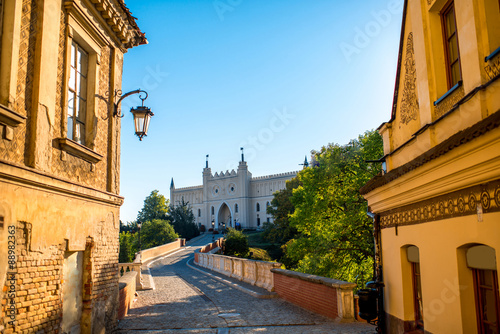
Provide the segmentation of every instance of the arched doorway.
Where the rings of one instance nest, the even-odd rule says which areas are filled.
[[[230,223],[232,220],[232,214],[230,209],[226,203],[223,203],[220,207],[218,212],[217,219],[217,223],[218,223],[216,227],[219,231],[227,227],[231,226]]]

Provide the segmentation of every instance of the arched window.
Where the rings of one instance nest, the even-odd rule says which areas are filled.
[[[198,217],[201,217],[201,209],[198,209]]]
[[[238,214],[238,205],[236,202],[234,210],[236,214],[237,212]]]
[[[256,211],[259,212],[260,210],[260,205],[258,202],[256,205]]]
[[[214,215],[214,208],[212,205],[211,210],[211,214]]]

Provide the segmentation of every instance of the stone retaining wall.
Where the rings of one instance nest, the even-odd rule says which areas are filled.
[[[181,247],[185,245],[185,239],[179,238],[173,242],[163,245],[152,248],[146,249],[139,252],[140,258],[140,262],[143,263],[149,260],[162,255],[168,252],[172,251]],[[136,255],[136,259],[138,258]]]
[[[334,319],[341,319],[345,321],[354,321],[354,302],[353,290],[356,284],[318,276],[312,275],[281,269],[271,269],[273,276],[275,292],[282,298],[292,303],[309,310]]]

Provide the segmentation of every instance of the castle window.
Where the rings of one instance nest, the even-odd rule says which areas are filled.
[[[260,210],[260,205],[258,202],[256,205],[256,211],[259,212]]]
[[[211,210],[211,214],[214,215],[214,208],[212,205]]]
[[[235,207],[234,211],[235,209],[235,213],[238,213],[238,205],[236,202]]]
[[[257,226],[260,226],[260,218],[257,218]]]
[[[198,209],[198,217],[201,217],[201,209]]]
[[[446,64],[448,87],[450,89],[457,84],[458,84],[461,79],[460,59],[458,39],[454,5],[452,0],[444,9],[441,14],[443,30],[444,48],[445,52]]]

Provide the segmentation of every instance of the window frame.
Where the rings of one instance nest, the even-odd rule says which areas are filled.
[[[451,0],[445,5],[439,14],[440,16],[442,30],[443,48],[444,48],[447,86],[448,90],[451,89],[462,81],[462,74],[461,63],[460,50],[456,18],[456,14],[454,0]],[[457,49],[457,58],[450,64],[450,51],[449,44],[452,39],[456,39]],[[446,17],[452,10],[453,12],[454,25],[455,29],[454,33],[448,36],[447,22]],[[452,67],[456,62],[458,65],[458,72],[459,76],[455,82],[453,79],[453,74]]]
[[[476,317],[478,332],[484,334],[485,330],[484,324],[488,322],[482,317],[481,311],[484,307],[482,301],[482,295],[481,291],[485,289],[492,290],[494,294],[495,300],[494,304],[496,309],[495,312],[497,320],[496,326],[497,332],[500,332],[500,301],[498,279],[498,274],[497,270],[486,270],[474,268],[472,268],[475,301]],[[493,285],[492,287],[480,285],[480,276],[482,272],[491,272],[491,277]]]
[[[99,73],[101,49],[108,45],[112,45],[108,39],[101,31],[97,30],[89,18],[82,14],[82,10],[74,1],[66,5],[67,15],[65,41],[64,68],[63,85],[61,97],[62,101],[61,108],[61,136],[58,140],[60,149],[94,164],[102,160],[104,156],[94,151],[97,126],[96,100],[99,90]],[[71,60],[71,47],[74,42],[88,54],[87,83],[85,118],[85,143],[79,143],[68,136],[68,107],[69,87]],[[65,160],[64,156],[61,156],[61,160]]]
[[[66,110],[67,116],[66,120],[67,124],[67,138],[81,145],[86,146],[87,141],[87,127],[88,123],[87,119],[88,109],[87,105],[89,100],[88,88],[89,70],[89,64],[90,60],[89,53],[73,39],[70,46],[69,44],[70,52],[69,71],[70,71],[67,88],[67,93]],[[78,71],[78,65],[79,53],[84,54],[86,58],[85,71]],[[79,100],[84,100],[83,117],[79,118],[77,114],[77,110],[79,107]],[[71,104],[73,104],[73,115],[69,116],[70,105],[69,98],[73,93],[73,100]],[[77,138],[78,129],[78,125],[82,126],[83,130],[81,134],[83,138]],[[85,79],[85,85],[79,84],[78,85],[79,79]],[[81,94],[81,87],[85,86],[84,90],[84,94]],[[70,74],[75,72],[75,78]],[[71,132],[70,129],[70,118],[71,120]],[[75,52],[73,55],[73,48],[75,48]]]
[[[410,262],[411,266],[412,284],[412,289],[413,301],[415,324],[417,329],[424,329],[423,307],[421,310],[420,305],[423,305],[422,296],[421,283],[421,277],[420,262]],[[419,286],[418,281],[420,281],[420,285]],[[419,296],[420,293],[420,298]]]

